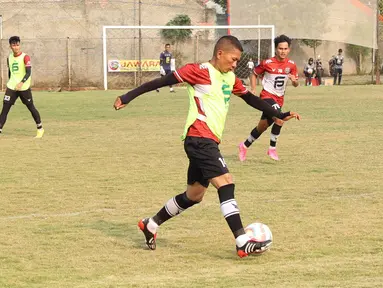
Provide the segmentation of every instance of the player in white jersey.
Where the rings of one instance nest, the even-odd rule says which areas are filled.
[[[270,58],[261,62],[254,70],[251,80],[252,93],[255,93],[256,81],[256,77],[263,75],[262,83],[263,87],[260,97],[271,105],[280,112],[283,105],[286,86],[289,79],[291,80],[293,86],[296,87],[299,85],[297,68],[295,63],[287,58],[290,50],[291,39],[284,35],[280,35],[274,39],[276,53],[275,57]],[[253,129],[247,139],[239,144],[239,157],[240,161],[245,161],[247,150],[255,140],[259,138],[262,133],[270,126],[274,123],[267,115],[263,113],[257,127]],[[270,142],[270,146],[267,153],[273,160],[280,160],[276,152],[276,145],[277,139],[280,135],[281,125],[274,124],[271,129]],[[290,112],[284,113],[282,119],[287,120],[294,118],[300,120],[300,116],[297,112]]]

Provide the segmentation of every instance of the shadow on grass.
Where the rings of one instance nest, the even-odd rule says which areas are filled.
[[[101,220],[94,223],[89,226],[90,228],[101,232],[107,236],[112,237],[119,239],[125,239],[129,240],[133,243],[133,247],[138,249],[147,248],[145,244],[145,240],[144,236],[138,227],[136,222],[120,223],[110,222]],[[169,242],[165,239],[160,239],[159,242],[161,246],[167,247]]]
[[[278,163],[278,161],[273,160],[268,157],[260,158],[259,156],[258,158],[254,156],[248,156],[246,160],[244,162],[240,162],[237,155],[229,154],[228,155],[224,155],[224,157],[229,166],[229,168],[235,164],[238,165],[244,165],[248,166],[253,165],[274,165]]]

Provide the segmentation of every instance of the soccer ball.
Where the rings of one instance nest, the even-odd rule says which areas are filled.
[[[310,68],[306,71],[310,74],[314,73],[313,72],[313,69]]]
[[[256,239],[258,241],[262,241],[273,240],[272,233],[270,229],[267,225],[262,223],[257,222],[255,223],[249,224],[245,229],[245,233],[252,238]],[[266,251],[271,247],[269,245],[269,247]]]

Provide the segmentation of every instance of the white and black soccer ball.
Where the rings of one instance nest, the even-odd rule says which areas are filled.
[[[311,68],[310,68],[307,70],[308,74],[312,74],[313,73],[313,69]]]
[[[255,222],[255,223],[250,224],[246,227],[245,228],[245,233],[252,238],[256,239],[258,241],[262,242],[270,240],[272,244],[273,238],[272,233],[269,227],[265,224],[259,222]],[[271,244],[267,247],[269,248],[262,252],[264,252],[270,249],[271,245]]]

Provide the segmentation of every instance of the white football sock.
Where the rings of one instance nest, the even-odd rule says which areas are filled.
[[[159,226],[158,224],[154,222],[152,218],[150,218],[148,222],[147,228],[151,233],[155,234],[157,230],[157,229]]]
[[[248,240],[250,240],[250,237],[246,234],[244,234],[239,236],[234,240],[236,241],[236,245],[239,247],[241,247],[245,245]]]

